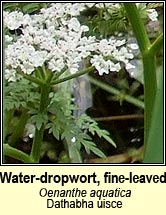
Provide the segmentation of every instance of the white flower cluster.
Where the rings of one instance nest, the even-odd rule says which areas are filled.
[[[3,11],[5,32],[9,32],[5,36],[5,78],[9,81],[13,81],[17,80],[17,69],[27,74],[32,74],[35,69],[46,64],[51,71],[58,72],[66,65],[71,73],[75,73],[79,71],[79,65],[82,60],[88,57],[90,58],[90,62],[96,69],[99,73],[101,75],[105,73],[107,74],[111,71],[120,71],[120,62],[123,62],[128,69],[134,66],[130,64],[130,60],[133,59],[132,49],[138,48],[136,44],[127,45],[127,41],[123,39],[116,39],[114,36],[108,39],[102,39],[99,41],[93,36],[85,36],[85,33],[89,30],[88,26],[82,25],[80,23],[76,17],[86,8],[88,3],[53,3],[50,7],[41,9],[40,13],[33,15],[24,14],[16,11],[10,12]],[[15,30],[20,29],[20,35],[10,34],[10,30]]]
[[[120,66],[122,62],[123,62],[126,68],[126,69],[133,68],[135,67],[130,63],[130,60],[134,58],[134,54],[133,56],[132,51],[134,49],[138,49],[138,48],[137,44],[134,44],[134,43],[126,45],[126,41],[125,39],[119,40],[112,36],[109,40],[103,39],[97,44],[97,53],[99,54],[96,54],[92,57],[90,61],[92,64],[97,70],[99,74],[99,75],[108,74],[110,71],[115,72],[120,70],[121,66]]]

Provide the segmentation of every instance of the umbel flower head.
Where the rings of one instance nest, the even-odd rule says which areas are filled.
[[[84,59],[89,59],[90,64],[95,67],[96,71],[98,71],[99,75],[107,74],[111,71],[116,72],[120,70],[122,61],[126,68],[131,68],[135,67],[129,61],[134,58],[133,49],[138,49],[137,44],[128,44],[126,39],[122,39],[112,36],[106,39],[98,39],[94,36],[86,36],[86,32],[90,29],[85,25],[81,25],[77,17],[80,13],[82,11],[89,7],[93,6],[93,4],[83,3],[52,3],[50,7],[41,9],[39,13],[34,15],[24,14],[18,11],[8,12],[4,11],[3,14],[4,19],[5,39],[5,78],[9,81],[16,81],[20,76],[16,71],[21,71],[26,74],[33,74],[37,67],[42,67],[45,63],[52,72],[60,72],[64,66],[67,66],[70,73],[75,73],[79,71],[80,62]],[[20,34],[11,34],[11,31],[20,29]],[[111,4],[115,7],[116,4]]]

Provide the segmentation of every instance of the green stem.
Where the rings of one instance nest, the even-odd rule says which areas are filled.
[[[43,79],[44,81],[44,78],[42,74],[41,73],[40,69],[38,67],[35,72],[35,75],[37,79],[42,80]]]
[[[90,72],[94,70],[94,67],[90,66],[92,67],[89,67],[82,71],[76,73],[72,75],[70,75],[59,80],[52,81],[51,84],[51,85],[55,85],[69,80],[75,78],[79,77],[80,76]]]
[[[94,118],[92,119],[99,122],[100,121],[109,121],[124,120],[136,119],[140,119],[144,118],[144,115],[142,114],[132,114],[128,115],[122,115],[114,116],[100,117]]]
[[[151,125],[151,121],[153,112],[153,110],[155,99],[157,88],[156,71],[156,57],[153,55],[149,55],[149,54],[143,56],[144,77],[144,89],[145,107],[145,142],[146,144],[149,132],[149,130]]]
[[[50,86],[46,84],[42,87],[41,88],[41,92],[40,105],[39,110],[41,113],[45,112],[46,109],[49,103],[49,98]]]
[[[67,66],[63,66],[65,67],[59,72],[54,74],[53,81],[57,79],[67,70]]]
[[[143,60],[144,76],[144,82],[145,112],[145,145],[147,140],[151,121],[153,108],[157,86],[156,73],[156,60],[155,56],[151,51],[151,45],[143,22],[141,18],[138,10],[135,4],[133,3],[124,3],[124,6],[133,29],[133,31],[135,35],[142,55]]]
[[[101,81],[95,79],[89,76],[88,78],[92,84],[93,84],[108,92],[118,96],[119,95],[121,95],[121,91],[120,91],[117,89],[109,85],[104,83]],[[130,103],[140,108],[144,109],[144,104],[143,102],[139,100],[134,97],[127,95],[125,95],[124,97],[124,101],[125,100]]]
[[[41,69],[41,74],[43,75],[44,81],[47,77],[47,72],[44,64]]]
[[[164,95],[163,86],[163,74],[162,72],[157,75],[159,75],[158,79],[159,77],[159,86],[157,90],[156,97],[154,105],[151,123],[149,134],[148,138],[147,143],[144,148],[144,152],[143,161],[145,163],[160,163],[160,164],[164,162],[164,144],[163,126],[164,120],[163,111],[164,106],[163,105],[163,93]]]
[[[25,74],[23,72],[17,71],[17,73],[19,73],[21,75],[26,79],[41,86],[42,86],[46,83],[44,81],[36,78],[31,75]]]
[[[45,129],[44,123],[39,130],[36,128],[34,140],[32,146],[30,157],[33,161],[34,159],[34,163],[39,163],[41,150],[42,140],[43,142],[44,127]]]
[[[9,156],[15,159],[22,161],[24,163],[34,163],[34,162],[30,157],[30,156],[23,152],[17,149],[12,147],[7,144],[3,144],[3,152],[5,156]]]
[[[154,55],[162,48],[163,44],[163,34],[161,33],[153,43],[150,48],[149,51],[152,52],[150,53]]]
[[[151,45],[144,25],[141,19],[139,12],[136,7],[134,3],[124,3],[124,6],[131,24],[139,46],[142,55],[144,74],[144,84],[145,106],[145,115],[144,144],[145,148],[143,161],[147,161],[150,156],[149,160],[152,164],[155,159],[151,159],[152,157],[151,149],[154,145],[153,151],[159,151],[159,147],[162,143],[163,142],[156,143],[156,141],[153,136],[153,138],[149,139],[156,130],[154,126],[152,125],[156,125],[159,121],[160,120],[158,118],[153,116],[155,112],[154,111],[154,106],[161,105],[155,103],[157,90],[156,64],[156,54],[162,46],[162,41],[163,37],[162,34],[156,39],[152,45]],[[160,140],[161,136],[157,138]],[[162,159],[159,160],[162,162]],[[157,107],[156,110],[158,110]]]
[[[25,128],[25,125],[29,117],[28,110],[24,110],[20,118],[18,123],[13,132],[10,138],[10,143],[9,141],[10,146],[14,146],[13,147],[17,144],[16,143],[19,139],[21,135],[22,135]]]
[[[49,86],[49,84],[53,77],[54,73],[52,71],[48,70],[47,79],[46,77],[46,82]]]
[[[43,139],[44,132],[45,126],[45,124],[43,123],[40,129],[36,128],[35,135],[33,142],[30,156],[32,160],[34,160],[35,163],[39,163],[40,157],[41,147]],[[49,98],[50,86],[47,84],[44,85],[46,86],[41,87],[41,97],[39,111],[41,113],[46,114],[47,107],[49,103]]]

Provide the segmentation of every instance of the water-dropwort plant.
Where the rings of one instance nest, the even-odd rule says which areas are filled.
[[[31,7],[23,4],[23,8],[16,10],[10,9],[13,5],[11,4],[7,5],[3,12],[4,52],[4,130],[3,137],[4,141],[3,148],[4,156],[8,156],[18,160],[24,163],[39,163],[45,146],[51,147],[44,139],[46,132],[53,135],[55,141],[61,141],[66,152],[65,159],[61,162],[84,163],[81,153],[83,149],[88,154],[93,153],[102,158],[106,158],[106,155],[96,145],[93,141],[93,135],[97,135],[116,147],[116,144],[111,137],[108,131],[100,128],[95,120],[84,113],[78,116],[73,114],[78,108],[74,103],[73,90],[74,80],[82,75],[95,72],[100,76],[114,72],[118,72],[123,68],[129,71],[134,69],[133,59],[141,55],[143,61],[144,73],[145,96],[145,154],[146,162],[154,162],[147,159],[147,149],[151,143],[149,143],[151,125],[156,118],[152,119],[156,97],[157,88],[156,75],[156,64],[155,60],[157,51],[161,49],[162,39],[161,35],[151,44],[143,24],[142,19],[156,22],[158,14],[155,9],[150,9],[143,3],[138,4],[128,3],[46,3],[41,6],[41,4]],[[33,141],[28,154],[17,147],[20,140],[28,129],[30,130],[28,134]],[[90,23],[87,19],[85,11],[90,11],[95,10],[96,14]],[[139,106],[144,107],[142,102],[134,98],[127,101],[133,101]],[[134,34],[129,30],[131,24]],[[152,77],[151,82],[147,76]],[[81,69],[81,64],[85,66]],[[133,40],[135,34],[136,39]]]

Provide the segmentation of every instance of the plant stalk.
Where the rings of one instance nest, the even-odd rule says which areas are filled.
[[[135,4],[133,3],[124,3],[124,6],[131,24],[139,46],[142,55],[144,75],[144,84],[145,106],[145,114],[144,137],[144,149],[145,147],[143,162],[147,162],[148,161],[151,163],[155,162],[155,159],[156,158],[152,159],[153,156],[151,148],[153,148],[153,152],[157,151],[155,152],[162,151],[158,148],[162,145],[161,130],[160,133],[160,137],[158,137],[159,143],[155,141],[154,137],[150,139],[150,138],[154,132],[156,132],[155,125],[161,124],[161,118],[156,117],[156,119],[154,116],[155,110],[158,111],[157,105],[160,106],[160,103],[156,104],[155,100],[161,101],[161,99],[157,97],[161,96],[157,94],[157,85],[156,62],[156,54],[160,49],[162,46],[162,42],[163,38],[162,33],[151,45],[144,24],[141,18],[138,10]],[[160,157],[158,161],[158,162],[162,162],[161,155]]]
[[[30,81],[39,85],[39,86],[43,86],[45,83],[43,80],[39,79],[36,78],[31,75],[25,74],[23,72],[17,71],[17,73],[18,73],[24,77],[26,79]]]
[[[3,144],[3,152],[5,156],[9,156],[15,159],[22,161],[24,163],[34,163],[34,162],[30,156],[23,152],[15,148],[14,148],[7,144]]]
[[[151,122],[153,111],[153,110],[155,99],[157,88],[156,68],[156,58],[155,56],[148,53],[148,54],[143,56],[144,77],[144,91],[145,113],[144,111],[145,115],[145,142],[146,144],[149,133],[149,130],[151,126]]]
[[[157,51],[161,50],[161,49],[163,45],[163,33],[161,33],[153,43],[150,48],[150,50],[151,54],[155,55]]]
[[[44,132],[45,126],[45,124],[43,123],[40,129],[36,128],[35,135],[33,142],[30,156],[32,160],[34,160],[35,163],[39,163],[40,157],[41,147],[43,139]],[[47,107],[49,103],[49,98],[50,86],[47,84],[44,85],[46,86],[42,86],[41,89],[41,98],[40,103],[39,112],[43,114],[47,114]]]
[[[88,78],[92,84],[93,84],[108,92],[118,96],[118,95],[122,94],[120,93],[122,92],[117,89],[109,85],[104,83],[101,81],[95,79],[89,76]],[[128,95],[124,95],[124,100],[142,109],[144,109],[144,102],[143,102],[140,100]]]
[[[52,81],[51,84],[51,85],[55,85],[66,81],[70,80],[74,78],[76,78],[80,76],[90,72],[94,70],[94,67],[90,66],[92,67],[89,67],[82,71],[76,73],[68,76],[61,79]]]

